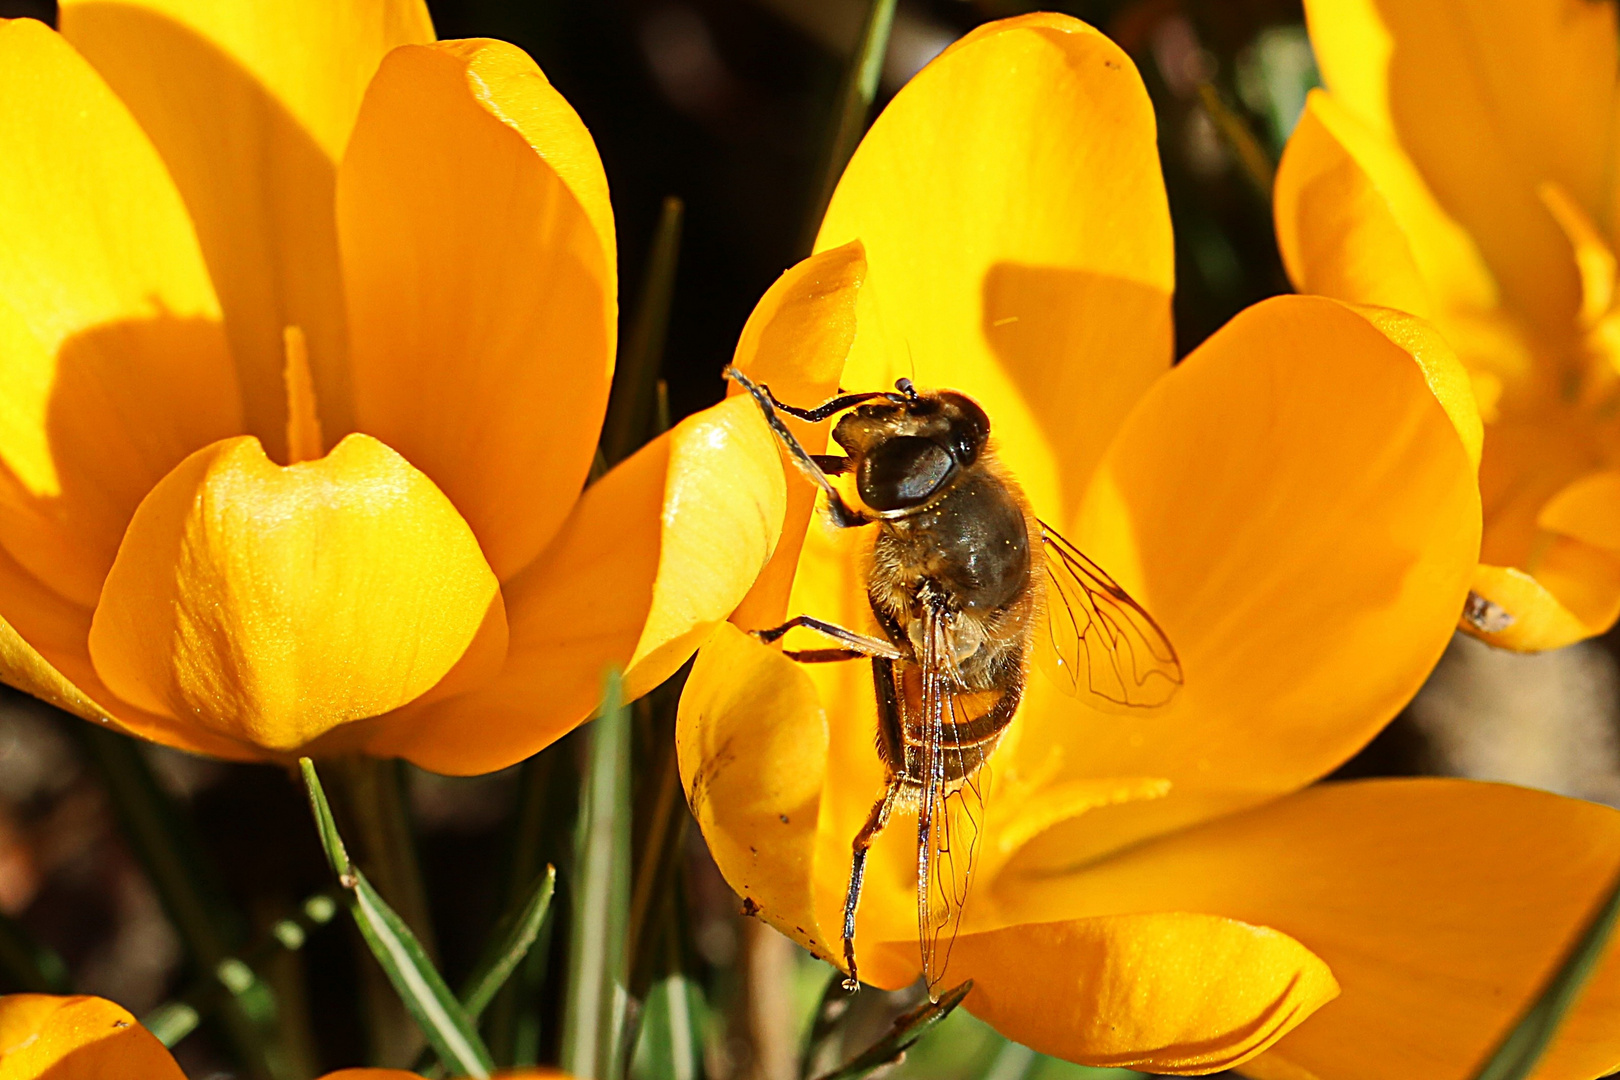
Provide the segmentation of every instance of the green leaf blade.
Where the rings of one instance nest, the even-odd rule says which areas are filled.
[[[590,727],[576,844],[577,852],[561,1058],[562,1071],[581,1077],[607,1078],[622,1075],[620,1031],[628,1005],[628,936],[631,881],[630,711],[623,702],[622,678],[616,673],[609,675],[600,714]]]
[[[529,952],[548,914],[555,888],[556,870],[549,864],[530,889],[528,898],[522,907],[503,916],[492,933],[486,949],[463,988],[460,999],[467,1014],[477,1020]]]
[[[495,1066],[472,1021],[427,955],[425,948],[407,924],[386,902],[358,868],[350,862],[314,765],[307,757],[299,760],[317,829],[329,862],[346,892],[349,909],[364,940],[407,1009],[442,1060],[459,1075],[487,1078]]]
[[[1567,952],[1561,964],[1544,986],[1536,1001],[1529,1006],[1513,1028],[1474,1075],[1475,1080],[1524,1080],[1531,1075],[1551,1044],[1561,1023],[1577,1000],[1603,955],[1620,915],[1620,876],[1618,876]]]

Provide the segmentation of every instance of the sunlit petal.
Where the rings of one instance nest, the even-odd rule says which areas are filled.
[[[163,713],[273,751],[291,751],[340,724],[390,711],[428,692],[471,652],[485,673],[499,665],[507,633],[500,592],[468,526],[431,482],[375,438],[353,434],[322,459],[281,468],[268,460],[251,436],[223,441],[190,456],[140,504],[106,584],[88,638],[96,671],[118,696],[149,712]]]
[[[94,1077],[110,1080],[185,1080],[184,1075],[162,1043],[137,1022],[127,1010],[102,998],[18,994],[0,997],[0,1080],[71,1080]]]
[[[842,379],[848,390],[888,389],[899,376],[967,392],[985,406],[1000,428],[1002,453],[1043,511],[1054,516],[1072,508],[1113,432],[1131,405],[1171,360],[1172,243],[1151,104],[1130,58],[1101,32],[1065,16],[1041,14],[996,23],[966,37],[911,80],[876,120],[842,175],[816,244],[822,250],[859,238],[870,267],[858,303],[860,330]]]
[[[1156,776],[1171,781],[1167,797],[1095,810],[1035,841],[1031,848],[1060,866],[1170,827],[1290,791],[1332,769],[1362,746],[1412,697],[1445,647],[1473,576],[1479,541],[1478,496],[1468,449],[1480,436],[1456,363],[1430,329],[1394,312],[1357,310],[1316,297],[1271,300],[1241,314],[1156,385],[1122,430],[1069,537],[1117,578],[1158,619],[1182,655],[1186,686],[1167,708],[1138,717],[1101,715],[1033,677],[1019,718],[1020,742],[995,760],[999,768],[1033,771],[1041,755],[1061,754],[1065,778]]]
[[[617,312],[614,230],[605,181],[593,142],[576,115],[524,52],[502,42],[470,41],[399,49],[386,59],[365,101],[338,180],[338,215],[350,317],[356,417],[361,429],[382,439],[434,479],[471,524],[497,574],[505,581],[543,549],[559,528],[589,471],[611,382]]]
[[[1173,910],[1203,912],[1273,928],[1297,940],[1329,965],[1343,992],[1334,1004],[1316,1013],[1266,1055],[1279,1067],[1258,1076],[1312,1076],[1327,1080],[1465,1080],[1525,1006],[1620,870],[1620,814],[1608,807],[1514,787],[1445,780],[1405,780],[1326,785],[1144,845],[1083,870],[1057,877],[1004,875],[994,891],[1008,921]],[[1545,1080],[1588,1080],[1620,1066],[1620,1035],[1611,1020],[1620,1002],[1620,963],[1610,949],[1537,1075]]]
[[[61,6],[62,32],[89,58],[135,115],[159,150],[191,213],[221,302],[244,396],[247,425],[276,460],[284,460],[285,401],[280,378],[283,327],[300,326],[308,337],[318,396],[332,440],[351,429],[342,295],[333,207],[335,173],[367,84],[385,53],[398,44],[433,40],[433,32],[423,0],[276,0],[67,0]]]
[[[32,19],[0,23],[0,253],[0,448],[0,543],[39,580],[78,605],[93,606],[129,516],[147,489],[189,452],[240,429],[238,396],[213,294],[191,226],[164,167],[139,127],[88,64],[55,33]]]
[[[376,724],[366,746],[373,754],[402,756],[435,771],[460,774],[487,772],[526,758],[585,720],[598,703],[604,674],[610,667],[625,671],[628,696],[646,693],[674,672],[741,600],[770,556],[781,526],[786,499],[775,441],[749,398],[735,398],[687,419],[627,460],[586,491],[551,547],[532,566],[505,587],[512,633],[506,666],[498,678],[482,689]]]
[[[1007,1037],[1041,1052],[1093,1066],[1123,1067],[1161,1074],[1200,1075],[1234,1067],[1266,1049],[1339,993],[1329,966],[1292,938],[1269,929],[1211,915],[1167,912],[1126,914],[1017,926],[960,937],[952,953],[953,978],[973,978],[975,988],[964,1005]]]

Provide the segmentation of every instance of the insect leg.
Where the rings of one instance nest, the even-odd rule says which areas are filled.
[[[852,845],[852,862],[844,910],[843,940],[845,960],[848,973],[843,983],[844,988],[852,991],[858,989],[859,983],[854,943],[856,914],[862,889],[868,851],[874,840],[887,824],[895,801],[900,791],[901,779],[892,775],[884,795],[874,806],[865,824],[857,834]]]
[[[826,663],[847,661],[867,658],[867,653],[851,648],[829,648],[825,649],[795,650],[784,650],[783,655],[799,663]]]
[[[725,374],[744,388],[752,396],[775,435],[782,442],[801,471],[821,488],[828,498],[828,509],[835,524],[842,529],[873,523],[876,519],[848,506],[844,501],[841,494],[814,457],[807,452],[777,414],[778,404],[765,388],[758,385],[733,367],[725,368]]]
[[[905,655],[891,643],[855,632],[825,621],[801,614],[774,628],[752,631],[753,635],[763,642],[770,643],[777,641],[792,629],[799,627],[812,629],[845,644],[859,655],[892,659],[902,659]]]

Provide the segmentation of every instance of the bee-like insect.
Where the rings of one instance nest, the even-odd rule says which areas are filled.
[[[887,787],[854,840],[842,931],[848,989],[858,986],[855,923],[869,848],[897,808],[917,813],[917,904],[921,963],[930,996],[936,999],[960,922],[980,839],[989,787],[988,760],[1018,710],[1033,659],[1069,694],[1088,694],[1109,708],[1150,708],[1166,703],[1183,681],[1176,650],[1150,615],[1092,561],[1036,517],[1025,495],[993,452],[988,415],[972,398],[951,390],[921,392],[906,378],[892,391],[844,394],[811,409],[785,405],[742,373],[728,367],[726,374],[750,393],[795,462],[825,493],[828,513],[836,527],[876,526],[866,568],[868,598],[881,638],[801,614],[755,636],[770,643],[803,626],[838,642],[837,647],[787,651],[801,663],[871,659],[878,714],[877,751],[886,769]],[[843,412],[831,435],[847,456],[808,454],[777,414],[817,423]],[[851,474],[858,505],[852,507],[830,477]]]

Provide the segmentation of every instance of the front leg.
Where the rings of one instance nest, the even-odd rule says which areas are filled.
[[[848,505],[815,456],[808,454],[777,413],[778,404],[767,389],[755,383],[736,368],[728,366],[723,373],[744,388],[754,399],[773,432],[786,448],[799,469],[822,489],[827,496],[829,513],[835,525],[842,529],[874,523],[878,519]]]
[[[892,660],[902,659],[908,656],[890,642],[860,634],[837,625],[809,616],[799,615],[774,628],[753,631],[753,636],[766,643],[772,643],[780,639],[792,629],[800,627],[814,630],[842,643],[852,653],[859,656],[876,657]],[[846,659],[841,656],[836,659]]]

